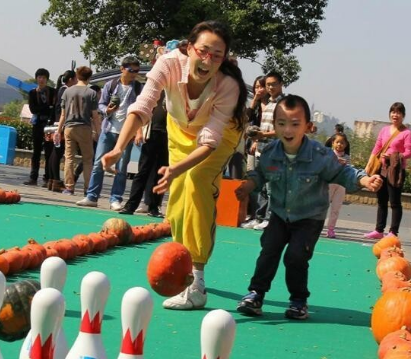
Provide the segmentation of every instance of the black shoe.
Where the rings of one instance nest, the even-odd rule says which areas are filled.
[[[32,179],[28,179],[30,180],[23,182],[24,185],[29,186],[37,186],[37,181]]]
[[[237,310],[237,311],[245,315],[250,316],[258,316],[262,315],[263,296],[254,291],[252,291],[242,298],[242,300],[238,303]]]
[[[155,210],[149,210],[147,213],[148,216],[153,217],[160,218],[164,218],[164,215],[157,209],[153,209]]]
[[[123,208],[119,211],[118,212],[119,214],[128,215],[133,215],[134,213],[134,211],[125,207]]]
[[[302,320],[304,320],[308,318],[308,307],[306,303],[306,302],[295,301],[291,301],[289,307],[290,308],[285,311],[285,317],[289,319]]]

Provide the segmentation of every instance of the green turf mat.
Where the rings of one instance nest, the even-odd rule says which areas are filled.
[[[209,310],[220,308],[230,312],[238,323],[232,358],[291,358],[318,359],[375,358],[377,347],[369,329],[371,308],[379,296],[379,284],[374,272],[376,263],[370,248],[357,243],[343,241],[320,239],[310,269],[310,289],[312,293],[309,304],[310,320],[303,322],[285,320],[283,314],[288,302],[288,295],[284,281],[284,269],[281,265],[271,291],[267,294],[262,317],[250,318],[239,315],[235,310],[237,301],[245,294],[260,249],[259,240],[261,232],[219,226],[217,233],[217,245],[206,271],[206,280],[208,291],[207,309],[190,312],[162,310],[162,298],[153,292],[154,309],[145,344],[145,358],[160,358],[185,359],[200,358],[200,327],[202,319]],[[103,254],[80,257],[68,263],[68,277],[64,292],[67,304],[64,328],[69,344],[74,342],[80,323],[80,301],[79,290],[82,277],[90,271],[103,271],[111,280],[111,291],[106,307],[102,329],[104,342],[109,358],[117,358],[121,337],[120,305],[122,297],[126,290],[134,286],[149,288],[146,277],[146,267],[152,251],[161,243],[170,239],[127,247],[117,247]],[[76,234],[97,231],[106,219],[120,215],[107,211],[34,204],[0,205],[1,247],[23,246],[30,236],[42,243],[49,240],[71,237]],[[0,348],[5,359],[18,358],[22,340],[11,343],[0,341]],[[138,215],[124,217],[133,225],[142,225],[154,222],[153,218]],[[22,273],[8,278],[9,282],[25,278],[38,279],[40,273],[36,270]]]

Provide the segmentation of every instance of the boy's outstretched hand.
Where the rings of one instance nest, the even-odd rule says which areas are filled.
[[[235,193],[238,200],[241,201],[245,199],[249,194],[250,193],[254,190],[255,186],[255,185],[254,181],[250,180],[245,180],[247,181],[243,181],[239,187],[235,190]]]
[[[361,178],[360,183],[362,186],[366,188],[372,192],[377,192],[381,187],[383,183],[383,182],[382,178],[378,175],[374,175],[370,177],[368,176],[366,176]]]

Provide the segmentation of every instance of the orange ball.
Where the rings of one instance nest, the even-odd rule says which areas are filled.
[[[154,291],[163,296],[173,296],[178,294],[185,290],[193,281],[192,268],[192,259],[188,250],[181,244],[177,242],[169,242],[161,245],[155,249],[149,261],[147,269],[147,276],[150,285]]]

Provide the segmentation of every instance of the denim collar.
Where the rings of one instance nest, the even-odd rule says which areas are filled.
[[[308,162],[312,162],[313,158],[313,152],[314,148],[319,151],[320,148],[319,143],[312,141],[306,136],[304,136],[302,143],[295,158],[295,161]],[[283,145],[280,140],[275,140],[277,141],[273,141],[273,147],[269,157],[274,160],[281,161],[287,158],[285,154]]]

